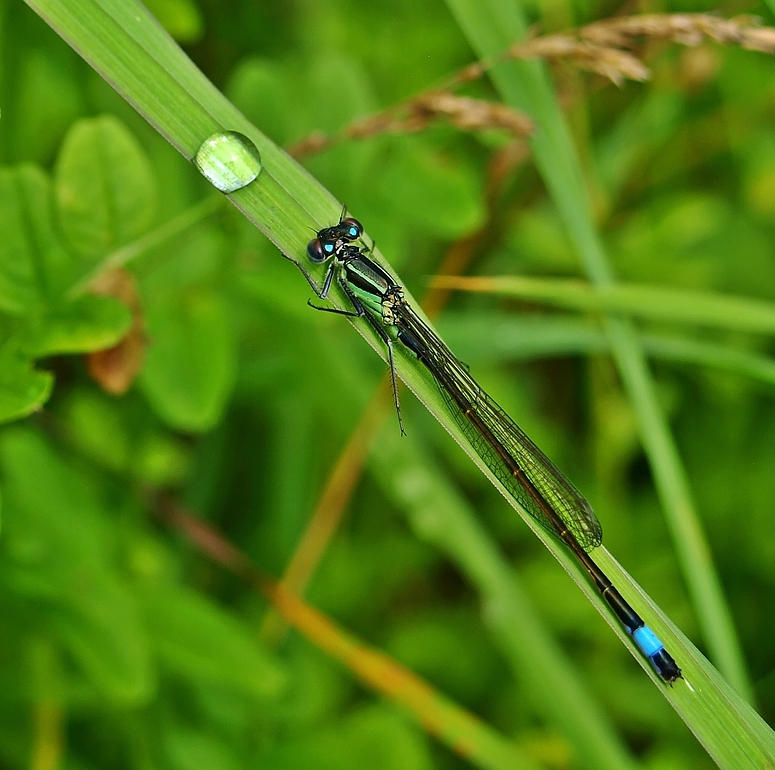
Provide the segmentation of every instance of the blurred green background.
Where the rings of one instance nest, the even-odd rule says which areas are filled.
[[[109,300],[61,320],[43,296],[24,296],[14,228],[37,213],[15,208],[15,190],[33,188],[72,251],[98,261],[194,207],[211,194],[206,182],[29,9],[7,0],[1,4],[0,245],[3,403],[22,403],[0,431],[0,766],[11,768],[333,768],[455,768],[469,766],[399,709],[357,683],[352,674],[295,633],[274,644],[259,635],[268,604],[247,586],[208,562],[155,515],[159,490],[208,521],[268,572],[279,577],[292,556],[332,467],[384,372],[384,365],[342,319],[310,310],[308,285],[251,224],[227,206],[132,262],[148,346],[142,373],[125,396],[108,395],[90,378],[82,355],[122,336],[132,320]],[[658,42],[645,48],[653,80],[616,86],[562,63],[552,72],[592,189],[601,230],[620,280],[775,300],[775,61],[766,55],[706,44],[692,49]],[[433,500],[418,510],[393,459],[397,425],[388,419],[342,524],[306,594],[310,602],[507,735],[544,767],[580,767],[578,751],[516,677],[465,570],[442,552],[424,516],[433,516]],[[592,316],[564,313],[533,302],[455,294],[437,324],[442,335],[480,381],[589,497],[603,523],[607,547],[689,637],[701,643],[629,406]],[[428,0],[371,4],[333,0],[324,4],[154,0],[149,7],[214,83],[271,139],[286,146],[315,130],[329,131],[406,98],[475,59],[445,6]],[[488,198],[488,181],[509,155],[510,138],[495,131],[466,134],[440,125],[420,133],[345,143],[304,163],[361,220],[413,293],[420,297],[451,245],[487,226],[466,272],[476,275],[581,276],[580,266],[529,157],[510,168],[497,194]],[[775,575],[773,378],[655,358],[653,375],[686,467],[765,720],[775,718],[775,651],[771,597]],[[634,758],[653,768],[707,768],[712,762],[593,608],[498,494],[414,398],[403,392],[404,448],[418,469],[460,496],[495,540],[544,621]],[[103,115],[130,170],[133,220],[120,222],[120,240],[96,247],[67,191],[79,174],[90,180],[83,147],[102,153],[89,120]],[[542,32],[556,31],[620,13],[711,11],[708,6],[542,1],[527,8]],[[641,322],[640,329],[767,357],[773,345],[764,335]],[[38,242],[37,286],[46,286],[47,265],[73,259]],[[772,21],[764,6],[728,2],[721,14],[757,13]],[[465,92],[494,99],[486,80]],[[40,402],[42,410],[24,418],[25,406]]]

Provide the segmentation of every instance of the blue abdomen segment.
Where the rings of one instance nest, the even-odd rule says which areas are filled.
[[[633,639],[644,655],[650,659],[658,652],[665,647],[654,632],[648,626],[644,625],[632,632]]]

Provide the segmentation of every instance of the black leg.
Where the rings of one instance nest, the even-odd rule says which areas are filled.
[[[339,315],[358,318],[367,314],[359,302],[357,312],[349,311],[336,308],[321,307],[313,304],[309,299],[307,305],[315,309],[323,312],[327,312]]]
[[[393,342],[388,334],[382,326],[368,313],[364,311],[365,313],[365,318],[385,344],[388,352],[388,363],[390,372],[392,389],[394,398],[394,403],[399,424],[401,435],[407,436],[403,424],[400,406],[400,401],[398,393],[398,379],[396,373],[394,354]],[[363,309],[356,297],[352,295],[348,287],[343,284],[343,288],[353,302],[358,304]]]
[[[326,299],[329,292],[333,277],[335,269],[335,265],[332,261],[325,278],[324,283],[322,290],[318,294],[319,298]]]
[[[406,436],[403,424],[399,401],[397,377],[395,368],[393,344],[389,337],[385,337],[385,341],[387,346],[392,388],[394,397],[394,403],[399,424],[400,431],[402,436]]]
[[[368,314],[360,301],[357,297],[349,288],[341,276],[339,276],[338,281],[352,305],[355,311],[351,311],[335,308],[322,307],[314,304],[308,299],[308,305],[317,310],[352,317],[361,317]],[[336,266],[333,262],[326,276],[322,290],[316,293],[319,298],[326,299],[336,270]]]
[[[338,282],[342,290],[352,304],[354,311],[317,306],[308,299],[308,305],[317,310],[355,318],[364,317],[385,344],[388,352],[388,362],[395,407],[399,424],[401,435],[406,435],[403,424],[398,393],[398,379],[396,373],[393,343],[389,335],[373,316],[366,310],[361,302],[348,285],[344,278],[339,275]],[[323,289],[319,295],[324,300],[332,282],[333,271],[333,265],[327,276]]]

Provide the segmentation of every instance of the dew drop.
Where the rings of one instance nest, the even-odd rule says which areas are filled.
[[[246,186],[256,179],[262,169],[261,157],[258,150],[249,138],[238,132],[227,131],[215,133],[203,142],[195,156],[194,163],[201,173],[219,190],[225,193],[231,193]]]

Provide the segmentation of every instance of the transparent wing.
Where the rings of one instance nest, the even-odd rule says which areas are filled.
[[[416,314],[405,301],[400,301],[394,308],[396,326],[409,332],[418,340],[424,355],[421,359],[431,372],[452,415],[476,452],[504,486],[530,515],[553,536],[558,537],[557,525],[552,523],[529,489],[519,481],[515,466],[521,470],[546,504],[556,513],[584,550],[589,551],[602,543],[602,528],[590,504],[573,485],[505,412],[472,378],[466,367]],[[504,449],[510,459],[503,458]]]

